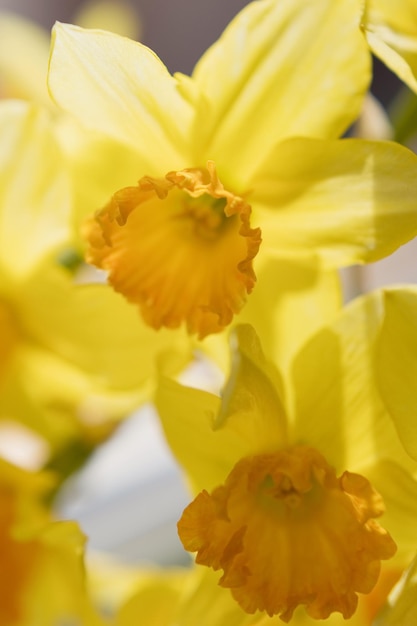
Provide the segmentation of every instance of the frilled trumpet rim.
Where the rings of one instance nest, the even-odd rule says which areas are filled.
[[[241,310],[256,281],[252,263],[261,243],[260,229],[250,227],[251,206],[242,198],[226,190],[219,179],[213,162],[209,161],[206,168],[192,168],[169,173],[163,178],[143,177],[136,187],[127,187],[114,194],[109,203],[88,222],[85,232],[89,243],[87,261],[108,271],[109,283],[130,301],[139,305],[143,317],[148,324],[156,329],[163,327],[177,328],[184,322],[190,334],[196,333],[200,339],[211,333],[221,332],[232,320],[233,316]]]
[[[298,605],[304,605],[308,614],[313,618],[324,619],[334,612],[341,612],[344,618],[350,618],[356,610],[359,593],[369,593],[377,582],[380,570],[380,561],[392,557],[397,548],[391,537],[375,520],[384,510],[382,498],[362,475],[345,472],[339,477],[318,451],[308,446],[298,446],[289,450],[245,458],[237,463],[222,486],[218,487],[210,494],[205,490],[186,508],[178,524],[179,535],[186,550],[197,552],[196,562],[224,572],[219,584],[230,589],[235,599],[246,612],[265,611],[269,616],[278,615],[287,623]]]

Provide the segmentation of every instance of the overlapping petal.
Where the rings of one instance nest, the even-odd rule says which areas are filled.
[[[263,227],[263,246],[271,250],[301,252],[312,249],[320,255],[325,266],[334,267],[361,262],[374,261],[391,253],[400,245],[413,238],[417,232],[417,156],[407,149],[391,142],[372,142],[352,139],[330,141],[301,138],[288,140],[278,145],[253,179],[253,208],[261,213],[257,216]]]
[[[384,62],[390,69],[414,91],[417,91],[417,13],[415,5],[412,0],[400,0],[394,3],[389,0],[367,0],[367,5],[365,13],[365,33],[372,52]]]
[[[339,276],[335,270],[323,271],[320,260],[315,254],[300,255],[298,258],[264,254],[259,260],[256,266],[257,282],[255,295],[249,299],[239,318],[239,323],[249,323],[255,327],[266,355],[279,366],[284,376],[287,374],[290,362],[305,341],[324,324],[332,319],[341,306],[341,288]]]
[[[286,420],[282,398],[282,384],[278,372],[265,358],[256,335],[248,324],[237,328],[231,337],[232,349],[232,362],[230,378],[223,390],[221,404],[216,396],[203,391],[182,386],[165,378],[161,379],[156,396],[156,405],[170,446],[190,477],[192,485],[198,490],[210,488],[220,483],[240,457],[275,449],[287,444]]]
[[[383,459],[394,459],[403,467],[413,470],[415,466],[407,456],[398,436],[393,422],[382,400],[376,380],[375,350],[384,317],[384,292],[378,291],[373,294],[362,297],[345,308],[333,323],[327,325],[314,336],[300,351],[294,361],[292,369],[292,383],[296,391],[297,402],[295,407],[294,436],[297,441],[308,442],[320,450],[334,467],[357,469]]]
[[[44,264],[7,303],[13,313],[16,336],[1,375],[0,415],[20,420],[43,435],[55,449],[67,439],[84,435],[125,416],[150,395],[156,376],[156,362],[159,357],[164,360],[166,371],[171,374],[177,373],[191,357],[191,349],[186,338],[178,332],[174,338],[167,332],[156,333],[141,322],[134,308],[104,284],[74,284],[72,277],[66,270]]]
[[[119,391],[138,389],[149,381],[154,372],[156,356],[163,351],[179,354],[178,365],[186,363],[189,356],[188,342],[185,336],[178,333],[174,337],[166,331],[158,333],[148,327],[138,319],[136,309],[104,284],[74,284],[65,270],[45,266],[26,287],[22,294],[20,320],[25,333],[33,342],[78,368],[95,379],[102,385]]]
[[[359,113],[363,97],[370,80],[369,57],[365,41],[359,29],[361,3],[356,0],[309,2],[263,0],[249,4],[230,24],[221,37],[202,57],[192,76],[207,96],[209,106],[201,109],[196,124],[199,134],[199,148],[235,181],[242,185],[265,156],[270,152],[278,141],[288,136],[303,135],[322,137],[336,137],[345,131]]]
[[[88,31],[75,26],[56,24],[53,31],[49,78],[49,87],[54,100],[64,109],[73,113],[89,128],[103,132],[135,148],[146,166],[146,173],[150,175],[160,175],[171,169],[190,165],[190,156],[186,141],[192,118],[192,110],[177,88],[177,82],[154,53],[143,45],[105,31],[93,30]]]
[[[417,359],[417,287],[411,286],[405,289],[394,289],[386,291],[384,300],[385,316],[376,350],[376,365],[380,393],[391,415],[399,436],[404,447],[413,458],[417,460],[417,414],[416,395]]]

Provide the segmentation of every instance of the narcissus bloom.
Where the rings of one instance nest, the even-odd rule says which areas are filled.
[[[369,594],[378,580],[382,560],[391,559],[392,567],[404,567],[416,549],[412,531],[417,520],[417,464],[405,451],[398,434],[394,412],[384,404],[376,382],[375,357],[379,349],[383,329],[392,329],[392,320],[386,315],[394,299],[396,309],[403,293],[417,295],[416,289],[375,292],[348,306],[331,325],[327,325],[304,346],[291,363],[291,383],[284,383],[277,371],[264,357],[255,333],[250,326],[238,326],[232,337],[232,371],[221,398],[162,378],[156,402],[170,444],[197,495],[178,523],[179,535],[186,549],[197,553],[196,562],[224,572],[219,584],[229,589],[241,607],[250,614],[258,610],[290,620],[295,609],[302,604],[311,618],[326,618],[335,611],[350,619],[356,609],[359,594]],[[398,397],[392,405],[402,407]],[[377,521],[386,508],[381,524]]]
[[[85,581],[83,557],[85,539],[75,522],[53,522],[41,501],[51,487],[51,476],[26,472],[0,459],[0,546],[1,550],[0,571],[0,623],[9,626],[26,626],[30,624],[41,624],[45,626],[68,623],[87,623],[93,626],[99,623],[89,602]]]
[[[174,338],[157,334],[146,326],[138,323],[135,309],[105,285],[76,285],[70,272],[57,265],[56,255],[71,240],[71,222],[70,209],[71,189],[64,160],[45,112],[24,102],[4,101],[0,107],[0,419],[19,420],[43,435],[53,448],[72,437],[100,437],[102,424],[110,424],[134,408],[150,388],[155,356],[162,350],[173,347]]]
[[[241,310],[255,283],[254,267],[257,255],[313,255],[325,269],[380,259],[417,233],[416,176],[417,158],[400,146],[356,140],[337,141],[357,117],[371,77],[369,48],[361,30],[362,4],[359,0],[323,0],[319,2],[261,0],[250,4],[234,19],[217,42],[200,59],[191,77],[178,74],[171,76],[156,55],[142,45],[103,31],[88,31],[58,23],[54,29],[48,86],[55,101],[88,128],[113,138],[127,147],[123,162],[111,162],[117,178],[126,167],[126,185],[113,188],[111,197],[87,227],[88,260],[108,271],[110,284],[141,309],[145,320],[155,328],[185,326],[200,338],[225,328]],[[138,183],[128,177],[135,166]],[[110,172],[106,188],[112,185]]]

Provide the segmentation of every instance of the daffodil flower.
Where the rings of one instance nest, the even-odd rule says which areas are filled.
[[[165,337],[138,323],[136,310],[105,285],[75,284],[72,274],[57,264],[56,256],[71,240],[71,187],[65,163],[45,111],[23,102],[5,100],[0,107],[0,419],[18,420],[39,433],[55,448],[72,438],[101,439],[103,424],[110,425],[137,406],[151,390],[155,356],[161,351],[172,350],[177,341],[166,333]]]
[[[9,626],[26,626],[31,623],[52,626],[70,620],[95,626],[101,623],[93,610],[87,593],[83,560],[85,538],[75,522],[53,521],[41,501],[54,483],[50,474],[27,472],[0,459],[0,546],[1,550],[0,573],[0,623]]]
[[[155,328],[183,326],[200,338],[223,330],[241,310],[254,287],[257,256],[312,256],[325,269],[351,264],[372,261],[387,255],[417,233],[416,176],[417,157],[398,145],[338,139],[357,118],[370,80],[369,48],[361,30],[362,2],[349,0],[315,2],[262,0],[249,4],[226,29],[221,38],[201,57],[191,77],[170,73],[152,51],[138,43],[108,33],[59,24],[54,27],[48,86],[56,103],[77,118],[88,129],[111,137],[127,147],[124,160],[114,159],[111,164],[117,178],[136,167],[137,176],[121,188],[116,186],[104,207],[90,221],[85,233],[89,243],[87,260],[108,271],[109,282],[130,301],[138,305],[146,322]],[[270,289],[281,280],[278,271]],[[111,171],[105,187],[111,184]]]
[[[389,559],[389,569],[403,568],[415,550],[414,530],[417,512],[417,463],[405,451],[395,410],[402,411],[402,397],[391,395],[389,408],[378,390],[376,360],[383,334],[396,327],[387,316],[388,302],[417,294],[414,288],[399,290],[385,290],[363,297],[344,309],[333,323],[326,325],[295,355],[288,379],[283,380],[272,364],[265,359],[254,331],[249,325],[238,326],[232,337],[232,371],[221,398],[200,390],[185,387],[162,376],[156,402],[170,446],[185,470],[196,497],[185,510],[177,528],[185,549],[197,553],[196,562],[224,572],[219,585],[228,588],[241,607],[251,615],[258,610],[288,621],[299,604],[304,606],[309,617],[322,619],[337,611],[348,619],[354,614],[359,594],[369,594],[377,582],[382,561]],[[386,359],[381,367],[392,369]],[[385,512],[380,525],[377,520]]]

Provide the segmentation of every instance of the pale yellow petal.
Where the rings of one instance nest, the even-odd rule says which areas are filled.
[[[289,136],[307,135],[321,137],[334,137],[344,132],[359,114],[363,96],[370,81],[369,52],[359,27],[361,3],[356,0],[327,0],[319,2],[284,0],[264,0],[251,3],[234,19],[216,44],[208,50],[196,66],[193,76],[207,96],[209,106],[201,108],[196,125],[200,135],[198,145],[235,184],[242,185],[279,140]]]
[[[105,622],[96,613],[91,604],[86,584],[83,558],[85,538],[75,522],[65,521],[61,522],[50,523],[36,538],[39,548],[39,553],[35,571],[26,594],[25,602],[26,606],[26,621],[21,625],[32,624],[42,624],[42,626],[52,626],[67,621],[75,623],[81,623],[86,626],[105,626]]]
[[[60,106],[74,115],[89,128],[102,132],[133,147],[151,166],[157,162],[162,174],[171,169],[191,165],[186,137],[190,127],[192,112],[190,107],[177,90],[177,83],[154,53],[145,46],[109,32],[97,30],[85,30],[79,27],[57,23],[53,30],[49,77],[49,87],[53,98]],[[143,174],[148,172],[138,172],[138,177]]]
[[[330,141],[300,138],[286,141],[277,146],[272,157],[268,158],[253,181],[253,195],[250,199],[254,213],[262,227],[264,249],[291,252],[315,251],[321,258],[325,266],[332,267],[374,261],[388,255],[417,234],[417,156],[399,144],[352,139]]]
[[[338,274],[335,270],[325,271],[320,269],[320,263],[314,255],[307,254],[298,258],[271,256],[263,254],[256,265],[257,283],[253,294],[249,299],[239,317],[241,323],[247,322],[254,326],[259,336],[265,353],[278,366],[285,376],[292,358],[309,336],[313,335],[321,326],[331,320],[341,306],[341,288]]]
[[[143,323],[135,307],[129,304],[106,284],[74,284],[66,270],[44,267],[26,286],[21,298],[20,322],[26,336],[34,343],[72,365],[104,387],[114,391],[139,391],[142,386],[149,390],[152,385],[152,378],[156,373],[156,358],[163,352],[178,353],[178,370],[190,357],[190,348],[184,333],[155,332]]]
[[[388,0],[367,0],[368,5],[365,14],[365,33],[372,52],[378,57],[402,80],[414,91],[417,91],[417,9],[413,0],[399,0],[395,2]]]
[[[376,383],[375,348],[384,318],[384,301],[383,292],[376,292],[358,299],[343,309],[333,323],[328,324],[304,346],[295,359],[292,370],[296,399],[294,437],[296,443],[307,443],[317,448],[338,471],[346,470],[363,472],[362,468],[383,459],[394,460],[405,469],[414,468],[414,464],[406,453],[399,439],[392,419],[384,405]]]
[[[222,626],[226,624],[230,626],[248,626],[252,624],[263,624],[262,618],[257,615],[247,615],[239,607],[229,592],[218,585],[218,574],[211,571],[207,568],[193,568],[181,571],[173,570],[149,572],[140,584],[136,593],[121,609],[117,616],[115,626],[137,626],[139,617],[141,626],[196,626]]]
[[[392,418],[405,449],[417,461],[417,410],[416,391],[417,369],[417,289],[414,285],[410,287],[387,290],[385,294],[385,317],[377,348],[377,358],[376,363],[380,393]]]
[[[381,522],[394,538],[398,548],[396,559],[404,563],[404,558],[409,558],[416,548],[415,528],[417,517],[417,480],[394,461],[382,460],[367,470],[367,476],[375,488],[383,497],[386,509]]]
[[[248,443],[240,437],[238,433],[228,431],[219,437],[219,433],[214,428],[214,422],[220,406],[220,400],[217,396],[201,390],[183,386],[167,378],[161,377],[156,393],[155,402],[164,430],[169,445],[174,455],[185,471],[188,480],[193,491],[198,492],[205,488],[213,488],[220,483],[231,469],[238,458],[248,453]]]
[[[17,280],[29,275],[46,256],[50,256],[70,237],[70,186],[63,159],[54,136],[51,121],[46,113],[32,105],[17,101],[5,101],[0,106],[0,263],[5,273]]]
[[[156,395],[156,405],[170,446],[196,490],[209,489],[221,483],[237,461],[242,457],[279,448],[287,444],[286,418],[282,397],[282,385],[278,372],[265,358],[254,330],[247,325],[241,325],[232,334],[232,366],[229,378],[222,392],[222,399],[201,390],[182,386],[162,377]]]

